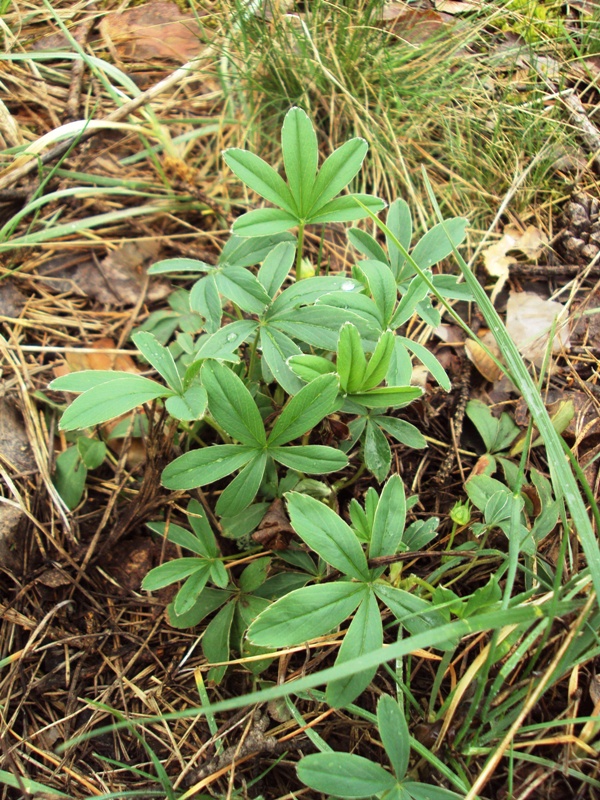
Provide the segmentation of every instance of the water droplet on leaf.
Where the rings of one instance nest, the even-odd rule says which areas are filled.
[[[354,282],[350,281],[346,281],[341,284],[341,290],[344,291],[352,291],[355,287],[355,286]]]

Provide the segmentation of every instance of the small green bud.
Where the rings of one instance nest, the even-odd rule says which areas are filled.
[[[296,275],[297,279],[302,279],[309,278],[315,276],[315,269],[313,265],[310,260],[306,258],[302,258],[300,266],[300,276]]]
[[[462,526],[467,525],[471,519],[471,514],[470,503],[467,499],[465,503],[457,501],[450,512],[450,517],[455,524]]]

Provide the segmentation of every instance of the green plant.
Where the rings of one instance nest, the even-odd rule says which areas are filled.
[[[258,209],[247,213],[238,218],[233,225],[233,232],[245,236],[258,236],[277,233],[298,226],[298,249],[296,277],[299,278],[305,227],[310,224],[321,224],[352,221],[366,216],[365,211],[354,201],[359,198],[371,211],[380,211],[386,204],[378,198],[359,194],[336,197],[353,179],[359,171],[368,149],[367,141],[360,138],[351,139],[332,153],[318,171],[318,147],[316,133],[307,115],[300,108],[293,108],[287,114],[281,131],[281,145],[287,180],[287,185],[278,173],[261,158],[247,151],[236,148],[225,150],[224,159],[232,171],[254,191],[279,208],[275,209]]]
[[[84,436],[74,436],[75,443],[67,448],[56,457],[53,477],[53,483],[68,509],[73,510],[79,503],[84,494],[88,471],[98,468],[103,462],[106,455],[106,446],[104,442]]]
[[[373,488],[367,494],[364,509],[354,500],[350,507],[352,526],[347,525],[334,511],[310,496],[292,492],[286,496],[292,526],[303,542],[334,570],[323,582],[292,591],[265,609],[250,626],[247,637],[254,644],[267,647],[284,647],[296,645],[331,632],[353,614],[353,619],[345,635],[336,664],[381,647],[383,643],[383,629],[378,599],[410,633],[418,633],[442,624],[443,617],[423,598],[393,585],[383,577],[386,570],[386,557],[394,556],[402,549],[406,511],[406,500],[402,480],[396,474],[388,480],[379,497]],[[369,670],[342,681],[329,684],[326,700],[333,705],[346,705],[354,700],[372,680],[375,670]]]
[[[351,617],[325,697],[334,705],[347,705],[366,687],[388,652],[410,652],[393,643],[384,648],[380,603],[391,612],[390,633],[405,628],[419,646],[436,646],[444,651],[432,697],[432,711],[457,640],[454,634],[514,620],[535,618],[525,606],[541,591],[527,576],[527,592],[512,596],[522,551],[530,559],[519,479],[503,497],[487,496],[478,508],[509,512],[492,518],[507,530],[509,554],[478,548],[483,557],[501,561],[493,580],[463,598],[440,582],[454,571],[468,572],[472,551],[461,554],[462,545],[424,579],[402,573],[403,552],[424,547],[435,534],[435,521],[420,521],[403,529],[407,506],[400,476],[393,476],[379,493],[371,487],[362,505],[352,501],[348,525],[335,509],[338,491],[368,468],[382,482],[389,471],[388,453],[374,441],[373,430],[422,445],[418,432],[396,417],[394,411],[421,393],[409,385],[412,356],[421,359],[442,384],[448,379],[427,351],[422,353],[397,331],[413,314],[433,323],[441,311],[426,300],[431,293],[452,314],[447,298],[465,290],[454,280],[435,286],[434,264],[463,240],[464,220],[441,222],[410,249],[406,209],[399,202],[389,211],[396,233],[378,220],[386,239],[386,249],[373,237],[352,234],[368,258],[356,264],[351,275],[317,276],[286,285],[294,259],[294,242],[284,230],[233,242],[215,266],[175,258],[156,266],[154,271],[199,277],[187,294],[178,294],[179,317],[167,320],[175,342],[139,330],[132,341],[161,379],[84,372],[58,379],[52,387],[81,392],[60,421],[64,429],[92,426],[144,403],[151,420],[161,408],[175,420],[167,424],[183,453],[164,469],[163,482],[168,488],[192,489],[237,475],[222,485],[214,507],[227,534],[242,539],[259,524],[273,497],[285,497],[293,530],[317,559],[293,548],[274,558],[246,552],[243,558],[257,558],[240,572],[235,560],[221,555],[211,534],[201,535],[155,522],[152,529],[191,549],[193,557],[162,566],[148,576],[143,587],[153,589],[167,582],[186,580],[168,612],[173,625],[189,627],[214,614],[204,633],[204,653],[212,665],[227,660],[229,649],[265,656],[265,648],[289,646],[332,631]],[[551,447],[556,435],[530,379],[480,286],[458,257],[470,292],[478,299],[503,345],[511,375],[526,392],[538,427]],[[589,527],[574,495],[573,483],[557,459],[555,465],[593,567]],[[345,453],[323,440],[324,420],[335,412],[352,428]],[[478,692],[483,692],[489,670],[506,654],[493,638]],[[544,590],[559,589],[560,576],[539,570]],[[520,642],[522,628],[510,630],[510,644]],[[224,667],[212,666],[211,678],[220,679]],[[484,724],[496,725],[493,707]],[[327,475],[341,473],[328,484]],[[507,575],[500,594],[500,576]],[[196,505],[192,514],[205,516]]]
[[[392,768],[391,773],[377,763],[358,755],[331,751],[308,755],[301,760],[297,767],[297,774],[301,781],[311,788],[331,797],[350,798],[380,798],[384,800],[457,800],[462,796],[445,788],[406,779],[410,756],[411,742],[405,716],[397,702],[389,695],[381,695],[377,705],[377,725],[383,746]]]
[[[268,557],[257,558],[245,567],[237,580],[233,580],[227,565],[236,559],[222,557],[210,525],[198,501],[190,500],[187,509],[187,515],[192,531],[174,523],[154,522],[148,523],[149,529],[183,548],[192,552],[194,556],[171,560],[151,570],[144,579],[141,589],[154,591],[180,581],[185,580],[168,610],[171,625],[181,628],[195,626],[211,613],[218,612],[208,625],[202,639],[202,651],[210,664],[228,660],[231,646],[239,652],[244,651],[244,636],[251,621],[277,596],[305,584],[311,577],[310,573],[283,572],[269,580],[268,573],[272,559]],[[226,667],[213,667],[209,673],[209,679],[219,682],[225,672]],[[269,661],[251,663],[255,671],[261,671]],[[303,566],[307,566],[316,573],[312,559],[302,559]],[[253,648],[253,655],[261,651],[257,648]]]
[[[284,208],[265,229],[264,222],[274,210],[260,209],[247,215],[241,227],[252,238],[231,237],[215,266],[189,259],[170,259],[154,265],[150,274],[200,275],[189,292],[178,290],[171,312],[152,318],[131,337],[139,352],[165,383],[139,375],[102,371],[77,372],[54,380],[51,388],[80,393],[64,414],[60,423],[63,430],[86,429],[148,403],[162,403],[167,413],[181,424],[181,443],[191,448],[164,469],[163,484],[171,489],[190,489],[209,484],[241,470],[218,499],[217,514],[233,519],[251,504],[276,463],[302,474],[325,474],[345,469],[349,458],[334,447],[309,443],[310,432],[334,411],[356,416],[346,449],[350,456],[354,444],[362,440],[365,464],[381,482],[389,472],[391,456],[384,432],[421,448],[425,442],[411,425],[386,413],[386,409],[400,408],[420,396],[421,389],[409,386],[413,353],[447,389],[450,382],[436,359],[423,347],[397,334],[398,328],[420,309],[430,320],[434,310],[424,305],[430,287],[390,242],[387,255],[372,237],[354,232],[354,241],[379,258],[357,263],[352,277],[343,275],[310,277],[284,288],[294,261],[294,238],[283,229],[297,224],[300,235],[306,223],[357,219],[383,203],[360,195],[334,198],[359,170],[367,143],[354,139],[328,158],[317,175],[316,138],[306,114],[299,109],[290,110],[282,134],[288,185],[264,161],[242,150],[225,151],[225,158],[250,186]],[[426,233],[411,251],[411,265],[418,262],[426,273],[465,237],[465,219],[450,219],[450,240],[441,224]],[[407,206],[395,203],[388,218],[408,246],[413,232]],[[199,433],[219,436],[222,442],[194,448]],[[465,293],[449,275],[450,281],[439,285],[451,295]],[[235,319],[222,325],[224,312]],[[179,327],[175,342],[164,346]],[[292,442],[302,436],[302,449]],[[300,240],[296,260],[303,255]],[[261,262],[256,274],[250,268]]]
[[[530,44],[542,40],[563,37],[567,34],[563,18],[564,13],[561,4],[552,0],[548,3],[543,0],[509,0],[505,7],[506,13],[505,17],[498,25],[503,30],[509,30],[521,36]]]

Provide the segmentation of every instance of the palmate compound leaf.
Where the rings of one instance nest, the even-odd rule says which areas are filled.
[[[408,386],[387,386],[364,392],[357,393],[352,395],[352,400],[369,408],[384,408],[393,407],[398,408],[407,405],[422,396],[423,391],[420,387]]]
[[[289,593],[265,609],[250,626],[248,633],[249,640],[257,645],[268,647],[285,647],[301,644],[330,632],[351,615],[370,590],[363,583],[336,582],[305,587]]]
[[[306,223],[315,224],[319,224],[331,222],[346,222],[358,220],[366,215],[365,208],[374,213],[377,213],[385,208],[385,202],[379,198],[370,195],[362,194],[351,194],[338,197],[321,207],[316,212],[312,212]]]
[[[363,443],[363,456],[365,465],[380,484],[386,478],[390,471],[392,458],[390,446],[385,435],[378,426],[368,419],[366,423],[366,428]]]
[[[250,239],[232,236],[225,243],[218,260],[219,265],[229,265],[241,267],[248,267],[262,262],[276,245],[283,242],[290,242],[295,244],[295,237],[289,232],[272,236],[254,237]]]
[[[359,281],[343,276],[315,276],[295,283],[285,289],[273,302],[268,314],[269,320],[281,312],[290,310],[302,305],[312,305],[320,298],[335,292],[343,291],[345,297],[360,292],[362,286]]]
[[[412,237],[412,221],[410,208],[404,199],[398,198],[390,205],[387,217],[387,223],[388,229],[404,249],[409,250]],[[404,257],[392,238],[386,235],[386,241],[388,252],[390,265],[395,278],[399,278],[405,261]]]
[[[196,384],[189,387],[181,396],[175,395],[167,398],[165,402],[165,407],[169,414],[176,419],[183,421],[194,421],[200,419],[204,414],[206,410],[208,400],[206,390],[201,386]]]
[[[173,560],[165,563],[151,570],[144,578],[141,588],[145,591],[154,591],[165,587],[182,579],[186,578],[196,572],[206,570],[206,576],[208,579],[208,565],[202,558],[187,557]]]
[[[240,472],[221,494],[215,508],[218,515],[230,517],[239,514],[247,508],[255,497],[262,481],[267,463],[267,455],[265,451],[256,453],[253,458]]]
[[[368,363],[360,389],[364,391],[368,391],[377,387],[384,379],[388,371],[394,349],[394,341],[395,337],[393,332],[388,330],[382,334],[372,355]]]
[[[371,539],[369,549],[369,557],[374,558],[389,555],[393,555],[397,552],[402,540],[406,516],[406,502],[404,485],[400,476],[396,474],[387,481],[381,493],[373,521]]]
[[[234,266],[228,266],[215,275],[215,280],[220,293],[243,310],[253,314],[259,315],[263,313],[266,307],[270,302],[270,298],[256,276],[247,269]]]
[[[416,634],[432,630],[445,624],[444,615],[429,602],[406,591],[378,581],[374,586],[374,590],[379,599],[388,607],[409,633]],[[445,642],[437,646],[441,649],[451,649],[455,645],[450,642]]]
[[[275,379],[289,395],[295,395],[302,389],[303,383],[292,370],[288,363],[288,359],[301,354],[300,348],[285,334],[275,328],[268,325],[262,325],[260,333],[260,341],[264,361]]]
[[[346,323],[340,330],[337,348],[337,355],[336,366],[339,377],[341,391],[349,393],[358,391],[362,388],[367,366],[367,362],[364,354],[360,335],[357,328],[351,323]]]
[[[269,448],[269,454],[274,460],[290,469],[309,474],[324,474],[339,471],[348,465],[348,459],[344,453],[329,446],[318,445],[288,446],[282,447],[275,447]]]
[[[233,231],[240,236],[249,237],[272,235],[281,233],[287,231],[298,223],[297,217],[288,211],[276,208],[261,208],[246,213],[236,219],[232,227]]]
[[[391,789],[396,785],[396,779],[381,766],[370,760],[358,755],[338,752],[311,754],[304,757],[296,767],[299,779],[308,786],[316,791],[333,797],[350,798],[369,798]]]
[[[387,265],[378,261],[368,260],[359,263],[356,269],[360,270],[367,282],[369,291],[373,299],[380,311],[383,322],[386,327],[389,324],[393,314],[396,303],[397,295],[397,291],[396,282],[390,269]]]
[[[358,228],[351,228],[347,231],[347,235],[350,242],[358,251],[368,259],[383,264],[387,266],[387,257],[385,252],[379,243],[368,233]]]
[[[152,531],[161,535],[167,534],[168,540],[199,555],[210,557],[212,554],[208,552],[206,546],[192,533],[186,529],[172,522],[168,525],[164,522],[148,522],[147,527]]]
[[[468,219],[460,217],[445,219],[443,223],[438,223],[425,233],[412,250],[411,256],[422,270],[429,268],[450,255],[455,247],[459,246],[464,241]]]
[[[405,790],[413,800],[462,800],[464,796],[445,788],[419,782],[409,781],[405,781],[402,785]]]
[[[131,377],[132,373],[122,371],[102,370],[84,370],[67,374],[56,378],[49,384],[48,388],[59,391],[65,391],[77,393],[82,393],[113,380],[127,379]]]
[[[176,596],[174,603],[174,610],[177,615],[183,614],[190,610],[194,605],[197,598],[201,593],[205,587],[210,577],[211,567],[209,563],[205,563],[202,567],[190,575],[181,587]]]
[[[270,298],[274,298],[276,293],[281,287],[287,276],[294,262],[296,248],[294,243],[286,242],[281,242],[272,249],[265,258],[258,272],[258,279]]]

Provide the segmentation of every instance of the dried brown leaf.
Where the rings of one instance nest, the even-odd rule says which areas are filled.
[[[446,27],[449,27],[447,20],[439,13],[432,9],[418,9],[403,3],[389,3],[384,6],[383,13],[383,20],[390,23],[390,29],[403,40],[412,44],[416,44],[426,41]]]
[[[509,277],[510,266],[518,262],[515,257],[507,255],[510,251],[520,251],[530,260],[534,260],[540,256],[549,241],[543,232],[534,226],[528,226],[524,232],[515,225],[507,225],[500,240],[487,248],[482,253],[484,265],[489,275],[498,279],[491,296],[493,303]]]
[[[0,284],[0,316],[12,318],[18,318],[27,301],[26,296],[18,290],[11,281],[2,281]]]
[[[145,285],[147,268],[159,258],[160,246],[157,242],[146,240],[130,240],[100,261],[84,254],[74,256],[67,251],[45,263],[39,270],[40,274],[51,279],[50,288],[58,292],[77,292],[103,303],[111,305],[135,305],[139,300],[141,292]],[[145,297],[151,302],[163,299],[170,293],[170,284],[165,280],[153,278],[148,287]]]
[[[83,283],[86,293],[102,303],[121,305],[134,305],[139,299],[141,290],[144,284],[147,267],[158,258],[160,247],[155,241],[131,241],[126,243],[117,250],[110,252],[100,263],[98,267],[88,268]],[[170,288],[168,282],[152,280],[147,292],[148,300],[155,301],[162,299],[169,294]]]
[[[476,11],[480,11],[482,7],[482,4],[476,0],[436,0],[435,5],[436,10],[452,15]]]
[[[483,345],[496,357],[500,358],[500,351],[490,330],[481,330],[478,340],[468,339],[465,342],[465,352],[467,357],[475,366],[480,373],[490,382],[494,382],[501,377],[502,371],[490,357],[486,351]]]
[[[26,520],[26,514],[16,507],[4,502],[0,504],[0,563],[16,571],[22,569],[21,551],[25,540],[23,534],[23,527]]]
[[[50,568],[41,573],[36,579],[36,583],[40,583],[49,588],[57,588],[61,586],[68,585],[73,581],[60,570],[56,568]]]
[[[154,59],[169,59],[185,63],[198,54],[201,46],[201,30],[193,12],[189,11],[183,13],[175,3],[159,0],[120,12],[114,12],[106,15],[100,24],[100,32],[107,45],[123,60],[143,61]]]
[[[0,398],[0,460],[19,472],[27,472],[36,469],[36,461],[28,440],[27,434],[21,416],[13,406],[9,404],[5,398]]]
[[[252,535],[253,540],[267,549],[276,550],[283,550],[288,548],[291,540],[294,535],[294,531],[286,514],[283,502],[280,498],[276,498],[265,515],[260,525]]]
[[[568,327],[564,324],[566,320],[565,308],[562,304],[549,300],[545,300],[535,293],[531,292],[511,292],[508,300],[506,314],[506,328],[522,356],[531,361],[538,367],[542,365],[552,327],[555,320],[560,317],[552,345],[552,353],[557,353],[569,348],[570,340]]]

